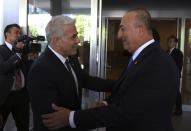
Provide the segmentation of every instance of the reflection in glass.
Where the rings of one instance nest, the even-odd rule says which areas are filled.
[[[183,104],[190,105],[191,105],[191,80],[190,82],[191,78],[191,19],[187,19],[186,21],[185,36],[185,41],[184,56],[184,60],[183,75],[183,93],[182,91],[183,95]]]

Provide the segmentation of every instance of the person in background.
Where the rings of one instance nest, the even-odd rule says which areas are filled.
[[[12,113],[12,115],[15,121],[16,126],[18,131],[28,131],[29,129],[29,102],[28,93],[26,87],[27,71],[28,73],[29,65],[30,65],[27,58],[27,54],[23,54],[22,52],[16,52],[16,50],[20,50],[21,51],[24,47],[24,43],[22,42],[18,42],[18,41],[21,36],[21,29],[19,25],[15,24],[11,24],[6,26],[4,30],[5,42],[1,45],[0,46],[0,119],[1,131],[3,131],[3,129],[6,123],[6,121],[10,113]]]
[[[62,127],[80,128],[82,127],[89,128],[108,127],[108,130],[113,131],[173,131],[173,127],[171,121],[173,104],[175,103],[179,81],[178,71],[171,57],[166,52],[161,49],[160,44],[153,39],[151,24],[151,17],[148,11],[144,9],[135,9],[127,11],[129,12],[122,18],[117,38],[122,39],[124,49],[132,53],[132,56],[124,70],[119,78],[115,83],[112,88],[111,96],[106,100],[106,104],[100,107],[83,110],[73,110],[62,107],[56,105],[52,105],[52,108],[55,112],[42,115],[42,119],[45,126],[50,129],[58,129]]]
[[[152,26],[152,31],[154,40],[159,43],[160,43],[160,36],[157,30],[153,27]]]
[[[179,73],[179,77],[181,78],[181,75],[183,63],[183,54],[180,50],[176,48],[177,42],[178,44],[178,39],[174,36],[170,36],[168,39],[168,53],[170,54],[174,61],[178,69]],[[175,115],[181,115],[182,113],[182,98],[180,90],[181,90],[179,87],[178,92],[178,93],[175,106],[176,106],[176,108],[174,114]]]

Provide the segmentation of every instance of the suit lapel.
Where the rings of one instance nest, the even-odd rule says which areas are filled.
[[[51,59],[52,63],[56,64],[54,66],[58,68],[56,69],[60,69],[63,75],[63,76],[60,76],[63,77],[67,77],[69,81],[70,80],[72,82],[70,82],[72,85],[72,87],[75,93],[76,97],[78,97],[77,91],[78,90],[74,88],[76,88],[74,84],[75,84],[74,78],[72,78],[72,77],[69,73],[66,67],[65,66],[55,54],[47,47],[46,48],[44,53],[48,55],[48,59]],[[71,65],[72,67],[72,64]]]
[[[126,65],[126,66],[121,74],[114,87],[114,92],[118,92],[116,91],[121,89],[119,89],[124,82],[124,81],[130,77],[132,77],[132,74],[135,67],[136,67],[134,61],[133,62],[130,67],[126,67],[129,65]]]
[[[175,47],[170,54],[172,57],[176,51],[175,52]]]
[[[45,53],[44,51],[45,55],[47,55],[49,60],[50,58],[52,62],[52,63],[57,66],[54,67],[59,67],[60,70],[61,68],[64,74],[68,74],[68,72],[65,66],[55,54],[47,47],[46,46]]]
[[[75,73],[78,85],[78,93],[76,88],[75,90],[77,95],[78,95],[79,101],[81,101],[81,93],[82,91],[80,87],[81,87],[81,84],[79,72],[81,68],[79,69],[80,64],[79,63],[77,59],[78,58],[75,58],[72,56],[69,57],[70,64],[72,68]]]
[[[1,46],[3,46],[5,50],[4,51],[6,52],[2,53],[7,55],[7,59],[8,58],[12,55],[14,55],[14,53],[7,47],[5,43]]]
[[[113,91],[115,95],[117,93],[115,92],[121,93],[125,91],[129,86],[130,88],[132,81],[133,83],[135,79],[133,79],[137,73],[138,70],[145,58],[146,57],[147,57],[152,50],[158,46],[160,45],[157,43],[152,43],[152,44],[148,46],[140,52],[140,53],[137,57],[133,62],[130,67],[129,66],[126,70],[124,69],[125,72],[121,76],[118,80],[115,86],[114,85],[114,89]]]

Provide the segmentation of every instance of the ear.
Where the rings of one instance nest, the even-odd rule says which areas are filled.
[[[58,39],[59,40],[57,36],[53,36],[52,41],[53,43],[57,43]]]
[[[7,38],[9,34],[9,33],[10,32],[6,32],[5,34]]]
[[[143,25],[142,23],[138,25],[137,28],[137,33],[141,38],[144,34],[146,29],[144,25],[144,23]]]

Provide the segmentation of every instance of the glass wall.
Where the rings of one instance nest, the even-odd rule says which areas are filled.
[[[186,19],[185,26],[185,41],[184,54],[184,58],[183,75],[183,83],[182,81],[183,89],[182,91],[183,95],[183,103],[187,105],[191,105],[191,80],[190,82],[191,78],[191,19]]]

